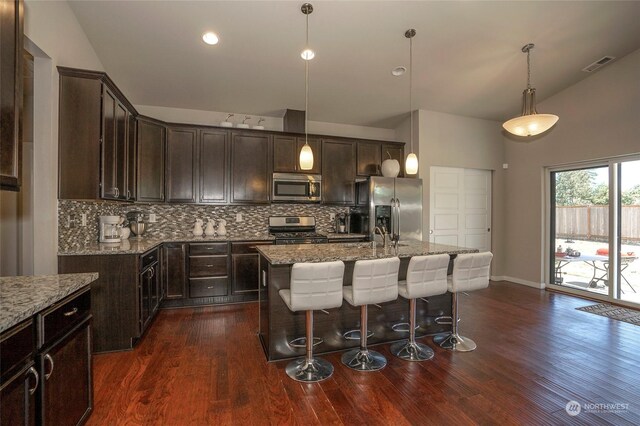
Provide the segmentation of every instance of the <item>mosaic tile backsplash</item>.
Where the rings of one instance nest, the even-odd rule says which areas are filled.
[[[267,231],[269,216],[288,215],[313,216],[317,219],[317,232],[326,233],[335,231],[329,214],[348,213],[348,208],[343,207],[303,204],[276,204],[260,206],[211,206],[184,204],[129,204],[106,201],[92,201],[58,200],[58,247],[62,250],[99,241],[99,215],[117,215],[124,216],[131,211],[140,211],[145,214],[146,228],[144,236],[158,239],[191,235],[191,231],[196,219],[201,219],[206,223],[207,218],[218,220],[225,219],[227,223],[226,227],[228,236],[241,233],[246,234],[264,235]],[[156,214],[157,223],[148,223],[148,214]],[[81,214],[87,214],[87,226],[81,226]],[[236,214],[241,212],[243,221],[236,222]]]

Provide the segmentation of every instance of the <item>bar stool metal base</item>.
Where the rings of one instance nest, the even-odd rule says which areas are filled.
[[[347,340],[361,340],[361,330],[357,329],[353,329],[355,330],[350,330],[344,333],[343,334],[343,338]],[[367,338],[373,337],[374,333],[375,332],[368,330],[367,333]]]
[[[394,343],[390,346],[390,350],[393,355],[407,361],[426,361],[432,359],[434,356],[434,351],[429,347],[423,344],[416,342],[403,341]]]
[[[300,382],[309,383],[319,382],[328,379],[333,374],[334,368],[331,363],[320,358],[313,358],[310,362],[306,359],[298,359],[291,362],[285,367],[286,374],[292,379]]]
[[[344,353],[341,359],[343,364],[354,370],[361,371],[376,371],[380,370],[386,366],[387,362],[386,358],[378,352],[365,349],[354,349]]]
[[[455,352],[467,352],[475,350],[477,346],[474,341],[466,337],[461,336],[457,334],[449,333],[451,334],[447,334],[439,335],[434,337],[433,341],[441,347]]]

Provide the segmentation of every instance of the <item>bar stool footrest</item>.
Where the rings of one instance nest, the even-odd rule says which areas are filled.
[[[295,339],[294,339],[289,342],[289,346],[295,348],[306,348],[306,337],[300,337]],[[323,338],[315,337],[313,339],[313,345],[314,347],[324,342]]]
[[[361,340],[361,331],[358,329],[353,329],[355,330],[350,330],[344,333],[343,334],[343,338],[347,340]],[[367,333],[367,338],[373,337],[374,333],[375,332],[368,330]]]

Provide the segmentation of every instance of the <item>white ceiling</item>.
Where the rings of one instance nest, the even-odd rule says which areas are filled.
[[[520,95],[526,84],[526,55],[519,50],[527,41],[537,44],[532,54],[532,84],[537,88],[539,101],[589,76],[580,69],[607,54],[620,58],[640,47],[640,2],[590,1],[433,2],[429,1],[314,1],[310,23],[310,42],[317,55],[310,63],[310,92],[309,115],[310,120],[393,128],[408,114],[408,75],[394,78],[389,71],[399,65],[408,65],[409,45],[403,31],[415,27],[413,107],[501,121],[520,113]],[[298,56],[304,44],[304,16],[297,1],[69,1],[72,8],[109,75],[134,104],[218,111],[233,111],[257,115],[281,116],[285,108],[304,109],[304,61]],[[218,46],[204,45],[201,34],[209,29],[221,36]]]

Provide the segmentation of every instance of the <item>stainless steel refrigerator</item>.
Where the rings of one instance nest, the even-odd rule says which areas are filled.
[[[399,234],[401,241],[413,240],[422,241],[422,179],[399,178],[371,177],[364,181],[358,182],[356,186],[357,192],[357,205],[352,210],[352,223],[359,223],[361,227],[358,231],[369,235],[370,240],[374,240],[374,231],[376,226],[384,226],[389,234]],[[375,240],[380,241],[382,237],[376,236]]]

